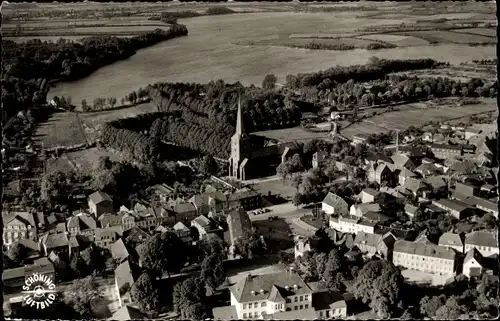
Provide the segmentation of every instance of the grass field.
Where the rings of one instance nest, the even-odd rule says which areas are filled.
[[[251,133],[254,135],[262,136],[268,138],[277,140],[282,142],[305,141],[315,139],[313,138],[328,137],[328,133],[320,133],[310,132],[300,127],[296,127],[292,128],[281,129],[262,131]]]
[[[355,38],[335,38],[337,39],[329,38],[316,39],[312,38],[284,38],[280,39],[272,39],[264,40],[253,42],[243,43],[243,45],[253,45],[274,46],[301,47],[306,45],[312,43],[327,45],[346,45],[353,46],[356,48],[364,48],[370,44],[374,43],[375,41],[368,40]]]
[[[370,40],[381,41],[391,43],[401,47],[412,46],[424,46],[429,44],[429,42],[421,38],[414,37],[408,36],[393,35],[381,34],[374,34],[372,35],[366,35],[357,37],[357,38]]]
[[[41,144],[42,142],[45,149],[60,146],[70,146],[87,143],[86,136],[76,113],[54,113],[48,121],[40,124],[35,135],[35,139]]]
[[[479,28],[469,28],[465,29],[459,29],[453,30],[453,32],[462,33],[474,34],[483,36],[492,37],[496,37],[496,31],[495,29]]]
[[[90,113],[75,113],[67,112],[55,113],[46,123],[41,123],[34,138],[43,143],[45,148],[49,148],[59,146],[63,146],[67,147],[75,145],[94,141],[99,135],[102,125],[107,122],[122,118],[133,117],[137,115],[157,111],[156,107],[152,102],[131,107],[106,111]]]
[[[113,161],[118,161],[119,157],[113,153],[101,148],[93,147],[95,148],[91,148],[79,151],[71,152],[65,154],[57,159],[50,159],[47,163],[47,169],[49,173],[57,170],[62,171],[71,171],[76,170],[86,174],[90,175],[93,168],[94,164],[96,164],[100,157],[109,157]]]
[[[431,121],[444,121],[450,119],[459,118],[478,113],[496,110],[496,101],[492,99],[488,99],[484,103],[476,105],[460,106],[442,106],[436,107],[418,108],[418,105],[414,105],[415,108],[402,111],[389,112],[384,114],[375,116],[341,130],[340,134],[350,139],[354,136],[360,134],[377,134],[387,132],[391,130],[404,130],[411,126],[419,127],[424,125]]]
[[[470,43],[486,43],[495,41],[495,39],[491,37],[487,37],[478,35],[474,35],[465,33],[460,33],[449,31],[439,31],[414,31],[401,33],[404,35],[408,35],[424,39],[430,42],[439,43],[467,44]]]

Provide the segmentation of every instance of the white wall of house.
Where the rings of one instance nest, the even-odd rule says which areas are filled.
[[[480,246],[477,245],[465,244],[465,253],[474,248],[475,248],[485,257],[487,257],[496,254],[500,254],[500,251],[498,247]]]
[[[322,211],[329,215],[335,214],[334,213],[334,207],[329,205],[325,203],[322,203]]]
[[[453,274],[455,270],[455,260],[443,259],[434,257],[417,255],[408,253],[394,251],[393,256],[393,262],[396,266],[399,265],[409,269],[416,270],[424,272],[446,274]]]
[[[471,277],[471,270],[478,269],[479,269],[480,272],[482,270],[482,266],[473,258],[463,264],[463,268],[462,272],[465,276],[470,277]],[[473,276],[475,276],[474,274]]]

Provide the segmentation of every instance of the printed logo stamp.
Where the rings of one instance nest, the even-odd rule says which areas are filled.
[[[45,309],[53,303],[55,299],[56,287],[51,277],[46,275],[42,275],[35,272],[34,274],[26,278],[23,287],[22,286],[23,291],[22,292],[26,294],[23,298],[23,301],[28,305],[37,309]]]

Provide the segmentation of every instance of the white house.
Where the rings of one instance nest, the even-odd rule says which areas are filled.
[[[484,257],[488,257],[495,254],[499,254],[499,248],[497,235],[497,231],[492,233],[487,231],[473,231],[475,232],[468,233],[465,238],[465,252],[467,252],[474,248],[476,248]]]
[[[470,277],[480,277],[484,268],[484,264],[483,261],[484,259],[480,252],[474,248],[470,250],[469,250],[466,255],[464,259],[463,267],[462,272],[465,276]]]
[[[439,239],[438,244],[439,246],[448,247],[454,249],[459,253],[463,253],[464,251],[464,244],[459,234],[451,233],[443,233]]]
[[[348,204],[339,196],[330,192],[329,192],[325,198],[322,202],[322,211],[327,214],[330,215],[334,214],[337,215],[343,215],[348,214],[349,211]]]

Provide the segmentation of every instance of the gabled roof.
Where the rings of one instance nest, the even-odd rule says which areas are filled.
[[[326,196],[322,202],[328,205],[333,207],[337,207],[338,205],[347,207],[348,206],[346,202],[339,196],[330,192],[326,195]]]
[[[198,224],[203,228],[208,227],[212,224],[212,221],[204,215],[200,215],[194,219],[193,220],[192,222],[196,222]]]
[[[33,214],[28,212],[9,212],[5,215],[3,215],[3,218],[4,226],[10,223],[14,220],[16,220],[25,225],[25,226],[30,225],[34,228],[36,228],[35,220]]]
[[[364,231],[361,231],[356,234],[356,236],[354,240],[354,244],[361,244],[366,246],[377,247],[382,238],[382,235],[363,232]]]
[[[467,252],[464,258],[464,264],[468,262],[473,259],[475,259],[480,265],[484,267],[484,258],[479,251],[475,248],[473,248]]]
[[[384,222],[390,220],[391,218],[383,213],[379,212],[372,211],[368,211],[362,216],[368,220],[378,222]]]
[[[249,216],[243,208],[238,209],[240,210],[235,210],[230,212],[227,217],[227,221],[229,229],[230,237],[232,243],[238,238],[243,236],[246,231],[251,231],[252,225]]]
[[[404,188],[413,192],[414,193],[418,192],[420,190],[425,188],[426,186],[420,179],[412,178],[407,178],[403,186],[404,186]]]
[[[296,295],[309,293],[313,292],[311,290],[298,274],[287,272],[283,272],[279,273],[276,273],[251,276],[250,275],[240,281],[235,285],[230,288],[231,291],[239,303],[261,300],[267,300],[273,290],[273,287],[277,287],[275,291],[279,290],[279,295],[284,296]],[[297,289],[294,288],[294,284],[297,285]],[[255,294],[251,294],[253,290]]]
[[[112,202],[112,201],[111,197],[107,194],[103,192],[99,191],[98,191],[96,192],[95,192],[89,196],[89,201],[90,201],[95,204],[98,204],[102,202],[107,201]]]
[[[408,169],[407,168],[403,168],[403,170],[402,168],[398,175],[401,177],[409,178],[412,177],[416,177],[417,175]]]
[[[391,158],[395,166],[404,167],[407,163],[411,161],[409,157],[399,154],[394,154]]]
[[[113,259],[117,260],[121,262],[129,257],[129,253],[122,239],[119,239],[111,245],[111,252]]]
[[[462,247],[464,245],[461,237],[459,234],[451,233],[450,233],[446,232],[448,233],[443,233],[439,239],[438,245],[443,246],[458,246]]]
[[[132,307],[128,305],[125,305],[116,311],[109,320],[114,320],[121,321],[130,320],[145,319],[148,317],[141,312],[141,311],[136,308]]]
[[[370,211],[377,212],[381,210],[380,204],[376,203],[362,203],[364,204],[353,205],[356,210],[356,211],[360,211],[362,215],[363,215]]]
[[[433,187],[431,188],[437,189],[442,188],[447,186],[447,184],[442,176],[429,176],[424,179],[424,181],[425,183],[431,186]]]
[[[95,230],[95,240],[101,240],[107,238],[108,238],[112,239],[117,238],[121,235],[120,231],[121,227],[117,226],[114,227],[100,228],[99,228]]]
[[[134,275],[129,261],[127,260],[123,262],[115,269],[115,280],[119,290],[121,296],[122,295],[123,295],[130,290],[131,287],[135,281]]]
[[[405,212],[412,214],[410,215],[415,215],[417,212],[419,208],[420,207],[414,206],[412,205],[407,203],[404,208]]]
[[[376,196],[380,194],[380,192],[374,189],[370,188],[366,188],[362,190],[361,193],[365,193],[370,195],[372,196]]]
[[[91,216],[87,214],[81,214],[83,215],[79,215],[71,217],[67,220],[67,228],[70,229],[76,227],[80,229],[78,230],[96,229],[97,225],[95,219]]]
[[[179,222],[176,223],[173,227],[174,230],[179,231],[189,232],[190,230],[184,223],[179,221]]]
[[[496,236],[496,234],[490,232],[484,231],[473,231],[475,232],[468,233],[465,238],[465,244],[473,245],[478,246],[484,246],[498,248],[498,240]]]
[[[454,210],[460,212],[461,212],[471,207],[467,204],[458,200],[442,199],[439,200],[434,200],[433,202],[434,204],[438,204],[447,209]]]
[[[397,253],[396,252],[419,255],[450,260],[454,260],[456,255],[455,251],[447,247],[445,247],[417,242],[412,242],[401,240],[395,241],[393,253]]]
[[[69,240],[66,233],[50,233],[45,235],[41,238],[42,244],[46,245],[47,251],[54,248],[67,247],[69,244]]]
[[[375,173],[378,175],[384,172],[385,171],[392,171],[391,168],[389,168],[388,164],[384,163],[382,164],[381,164],[375,169]]]

